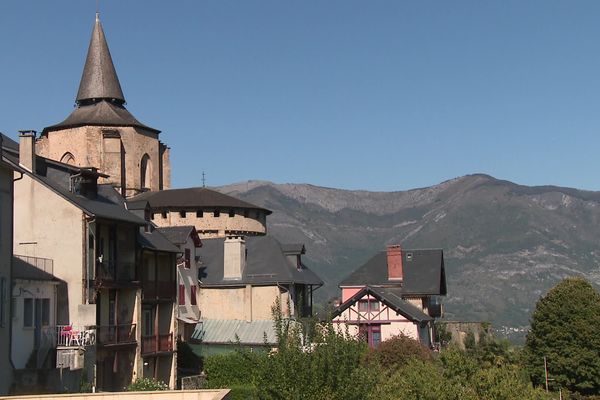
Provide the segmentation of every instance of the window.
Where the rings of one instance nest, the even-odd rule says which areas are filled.
[[[379,311],[380,306],[378,301],[374,299],[362,299],[364,300],[359,300],[359,302],[358,307],[360,312],[368,312]]]
[[[412,261],[413,259],[413,253],[411,252],[407,252],[406,255],[406,260],[408,261]]]
[[[232,209],[230,209],[229,212],[229,217],[232,218],[235,216],[235,211]]]
[[[61,157],[60,162],[71,165],[75,165],[75,159],[73,155],[69,152],[67,152]]]
[[[214,217],[216,218],[220,217],[220,210],[216,209],[214,212]]]
[[[151,220],[154,220],[155,214],[156,213],[151,213],[150,216]]]
[[[191,287],[191,298],[190,298],[192,306],[193,305],[197,305],[196,292],[196,286],[194,285],[192,286]]]
[[[26,327],[33,327],[33,299],[31,298],[25,298],[24,301],[24,311],[23,326]]]
[[[249,216],[249,210],[244,210],[244,214],[243,214],[245,218],[248,218]]]
[[[141,185],[140,185],[142,189],[147,188],[151,188],[152,166],[150,162],[150,158],[148,154],[144,154],[141,160],[140,165],[140,181]]]
[[[164,211],[161,213],[162,218],[165,219],[167,218],[167,213],[168,212]]]
[[[367,312],[368,308],[368,300],[359,300],[359,307],[358,307],[360,312]]]
[[[185,285],[181,284],[179,286],[179,299],[178,304],[180,305],[184,305],[186,304],[185,299]]]
[[[378,324],[369,325],[363,324],[359,324],[359,335],[368,343],[369,347],[374,348],[378,347],[381,342],[381,326]]]
[[[142,335],[145,336],[150,336],[154,334],[154,313],[152,308],[148,307],[147,307],[143,309],[143,330]]]
[[[203,218],[203,210],[197,210],[196,213],[196,218]]]
[[[42,314],[41,312],[42,320],[42,326],[49,326],[50,324],[50,299],[46,298],[42,299]]]
[[[381,342],[381,332],[380,325],[372,325],[370,328],[370,333],[371,339],[369,344],[374,348],[377,348]]]
[[[179,214],[181,218],[186,218],[186,211],[180,211]]]
[[[191,265],[191,252],[189,248],[186,248],[185,251],[185,268],[187,268],[189,269]]]

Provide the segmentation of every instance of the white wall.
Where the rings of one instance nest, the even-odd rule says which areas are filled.
[[[89,312],[79,316],[79,305],[82,304],[83,247],[87,244],[83,233],[84,221],[84,215],[81,210],[51,190],[26,175],[15,183],[14,232],[14,254],[53,259],[54,275],[67,283],[69,320],[74,325],[86,325]]]
[[[42,299],[46,298],[50,299],[50,309],[49,322],[48,326],[44,327],[44,331],[49,331],[54,332],[56,323],[56,284],[46,281],[35,281],[15,280],[15,285],[12,291],[12,298],[14,306],[14,313],[12,317],[12,334],[11,357],[15,368],[20,370],[24,368],[34,348],[34,327],[24,327],[24,299]],[[35,300],[33,314],[35,317]]]

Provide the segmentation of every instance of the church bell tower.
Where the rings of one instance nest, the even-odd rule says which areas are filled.
[[[101,172],[110,176],[99,183],[110,183],[126,197],[132,196],[148,190],[161,190],[170,188],[170,173],[169,148],[159,140],[160,131],[139,122],[125,107],[126,102],[108,46],[99,16],[97,13],[73,112],[62,122],[45,128],[36,142],[36,151],[39,155],[62,162],[82,167],[96,167]]]

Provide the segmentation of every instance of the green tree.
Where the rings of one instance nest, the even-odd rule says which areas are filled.
[[[528,370],[534,384],[542,386],[545,382],[544,365],[544,356],[546,359],[551,388],[556,390],[560,387],[584,394],[600,394],[600,294],[583,278],[567,278],[557,285],[538,301],[531,322],[531,328],[526,338],[525,358]]]

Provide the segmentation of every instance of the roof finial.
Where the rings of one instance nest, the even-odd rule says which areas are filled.
[[[96,21],[100,20],[99,19],[99,0],[96,0]]]

